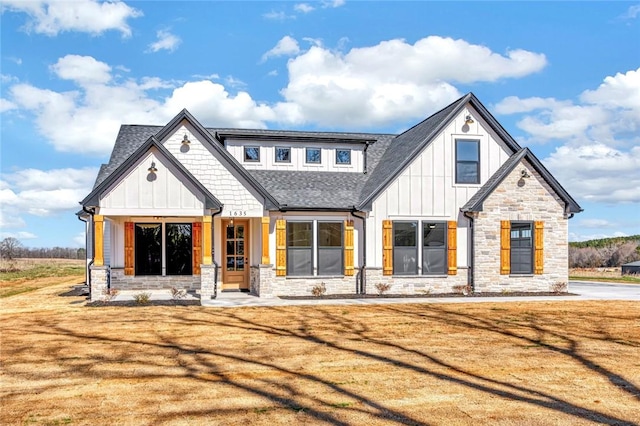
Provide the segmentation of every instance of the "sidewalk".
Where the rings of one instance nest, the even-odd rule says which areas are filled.
[[[218,294],[217,298],[202,301],[202,306],[219,307],[247,307],[300,306],[309,305],[313,306],[326,305],[357,305],[390,304],[433,303],[476,303],[499,302],[536,301],[589,300],[579,296],[507,296],[485,297],[430,297],[418,298],[414,297],[402,298],[377,298],[373,297],[356,299],[352,298],[338,299],[309,299],[301,300],[283,299],[276,297],[258,297],[244,292],[224,292]],[[150,300],[172,300],[170,290],[151,290],[139,291],[122,291],[111,301],[133,301],[135,295],[145,292],[150,294]],[[182,300],[199,300],[199,294],[188,293]]]

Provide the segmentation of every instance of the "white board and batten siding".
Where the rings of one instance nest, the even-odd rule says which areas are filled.
[[[459,268],[467,266],[470,247],[468,246],[469,236],[468,220],[460,213],[460,209],[497,170],[511,155],[510,150],[469,105],[444,128],[433,140],[374,201],[367,229],[367,241],[375,241],[375,245],[371,245],[367,254],[368,262],[371,266],[382,267],[382,221],[386,219],[393,220],[411,220],[458,221],[457,246]],[[474,139],[480,141],[480,184],[455,184],[455,147],[456,139]],[[465,124],[466,115],[471,115],[475,123]]]
[[[204,197],[196,188],[180,179],[178,171],[158,153],[157,149],[153,148],[127,171],[124,177],[113,187],[107,190],[100,201],[99,214],[107,216],[137,215],[142,216],[202,216],[204,212]],[[150,173],[148,169],[155,163],[156,173]]]
[[[241,165],[247,169],[270,170],[303,171],[346,172],[362,172],[364,167],[364,144],[315,143],[291,142],[279,142],[236,140],[226,140],[225,145],[227,150]],[[286,147],[291,148],[291,162],[275,162],[275,147]],[[317,164],[306,164],[306,147],[313,148],[319,148],[321,152],[321,162]],[[244,147],[260,147],[260,161],[244,161]],[[336,164],[336,149],[349,149],[351,153],[351,164]]]
[[[224,205],[222,217],[260,217],[264,215],[262,196],[256,191],[231,167],[227,167],[221,160],[218,152],[202,143],[200,134],[184,120],[182,125],[178,127],[174,133],[167,137],[162,143],[183,166]],[[182,143],[185,133],[190,142],[187,147]]]

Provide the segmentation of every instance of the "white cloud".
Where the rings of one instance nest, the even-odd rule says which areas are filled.
[[[312,117],[316,123],[333,126],[366,126],[375,123],[379,126],[397,119],[421,117],[461,95],[453,84],[516,78],[539,71],[547,64],[544,55],[522,50],[509,51],[505,56],[493,52],[486,47],[472,44],[462,40],[433,36],[419,40],[413,45],[399,39],[382,42],[375,46],[352,49],[344,54],[316,45],[288,62],[289,84],[282,91],[287,103],[292,104],[301,111],[303,117]]]
[[[621,17],[623,19],[634,19],[640,16],[640,5],[631,5],[627,10]]]
[[[345,0],[325,0],[321,1],[321,3],[324,8],[335,8],[343,6],[346,2]]]
[[[24,231],[20,231],[18,232],[0,232],[0,239],[8,238],[12,237],[18,239],[18,240],[29,239],[36,239],[37,237],[36,235],[30,232]]]
[[[150,44],[148,51],[153,52],[157,52],[161,50],[166,50],[170,52],[174,52],[181,43],[181,39],[167,30],[161,30],[157,32],[157,36],[158,40],[155,42]]]
[[[111,79],[111,67],[105,63],[98,61],[92,57],[88,56],[71,55],[67,55],[61,58],[53,65],[49,67],[56,75],[62,79],[72,81],[82,86],[97,84],[107,84]]]
[[[0,113],[14,109],[17,107],[14,103],[6,99],[2,98],[0,98]]]
[[[604,219],[584,219],[579,221],[579,225],[584,228],[608,228],[616,226],[616,224]]]
[[[596,90],[586,90],[579,96],[578,103],[567,100],[557,100],[553,98],[539,98],[535,97],[522,99],[512,96],[504,99],[496,105],[496,111],[501,114],[516,114],[527,113],[516,125],[529,134],[531,143],[561,140],[574,144],[579,144],[596,142],[613,146],[620,145],[622,139],[626,139],[628,145],[640,142],[640,68],[638,69],[606,77]]]
[[[295,15],[287,15],[285,12],[281,11],[271,11],[262,15],[266,19],[279,21],[283,21],[289,19],[296,19]]]
[[[74,169],[73,168],[48,170],[24,169],[2,175],[3,179],[0,183],[0,204],[2,208],[0,212],[0,228],[6,230],[26,227],[26,223],[23,216],[29,215],[42,217],[74,212],[80,208],[78,202],[84,198],[90,191],[98,170],[93,168]],[[26,232],[12,232],[11,236],[18,238],[36,238],[33,234]]]
[[[72,241],[75,247],[85,247],[86,241],[86,235],[85,231],[83,231],[74,236]]]
[[[594,143],[578,146],[572,146],[566,145],[558,147],[550,156],[543,161],[554,175],[572,195],[580,200],[610,203],[640,203],[640,146],[633,147],[627,152],[612,148],[603,144]]]
[[[300,3],[294,5],[294,10],[298,12],[305,13],[309,13],[316,9],[312,6],[306,3]]]
[[[538,71],[546,62],[543,55],[521,51],[513,51],[504,56],[491,52],[488,48],[453,39],[430,37],[410,45],[401,40],[383,42],[375,46],[353,49],[344,54],[323,47],[318,40],[311,40],[314,44],[307,52],[300,52],[288,62],[289,83],[282,91],[283,101],[271,104],[256,101],[244,89],[231,95],[223,84],[211,80],[219,75],[202,76],[201,80],[185,82],[165,81],[151,75],[137,79],[113,73],[120,68],[117,64],[109,65],[90,56],[66,55],[49,67],[55,76],[75,83],[75,90],[59,91],[39,88],[27,83],[18,83],[8,87],[4,106],[13,107],[7,114],[29,112],[34,115],[38,132],[59,151],[105,155],[111,150],[121,123],[163,124],[185,107],[208,126],[266,128],[268,122],[277,122],[281,125],[297,125],[310,122],[334,127],[359,128],[384,125],[398,119],[422,118],[461,95],[453,84],[458,82],[493,81]],[[274,49],[280,53],[294,54],[299,47],[293,38],[284,37]],[[230,87],[243,87],[240,80],[228,77],[224,84]]]
[[[122,35],[127,37],[131,35],[131,29],[128,23],[129,19],[142,16],[142,12],[119,1],[108,1],[102,2],[91,0],[57,1],[46,0],[42,1],[2,0],[2,13],[7,11],[25,13],[29,17],[24,27],[24,31],[54,36],[61,32],[72,31],[89,33],[95,36],[111,30],[120,31]]]
[[[290,56],[298,54],[300,50],[298,43],[295,39],[289,36],[284,36],[275,46],[264,54],[263,53],[262,60],[263,62],[272,57],[285,56]]]

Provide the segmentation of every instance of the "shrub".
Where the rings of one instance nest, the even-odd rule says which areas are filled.
[[[379,295],[382,295],[389,290],[390,290],[391,286],[390,284],[386,283],[377,283],[375,286],[376,290],[377,290]]]
[[[567,292],[567,283],[565,282],[555,282],[551,287],[551,291],[554,293],[563,293]]]
[[[172,287],[171,290],[171,294],[172,298],[174,301],[185,298],[187,294],[186,290],[182,289],[177,289],[176,287]]]
[[[326,292],[326,287],[324,282],[321,283],[316,285],[312,288],[311,292],[313,296],[318,297],[319,297],[325,294]]]
[[[135,294],[133,297],[136,304],[143,305],[149,304],[150,300],[151,294],[146,292],[142,292],[142,293]]]
[[[103,298],[104,302],[108,302],[110,301],[119,294],[119,290],[112,288],[108,288],[110,289],[105,289],[103,293]]]
[[[457,286],[453,286],[453,291],[458,294],[465,295],[465,296],[470,294],[471,293],[471,289],[470,285],[455,285]]]

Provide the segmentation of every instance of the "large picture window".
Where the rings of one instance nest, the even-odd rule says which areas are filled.
[[[304,275],[308,276],[313,274],[313,261],[312,257],[313,237],[313,231],[312,222],[287,222],[287,275],[296,276]]]
[[[511,249],[510,256],[510,266],[512,274],[533,274],[533,234],[532,223],[512,222],[511,224],[510,239],[510,245]]]
[[[479,149],[479,140],[456,139],[456,183],[461,184],[480,184],[480,164]]]
[[[422,275],[437,274],[447,274],[447,222],[423,222],[423,244]]]
[[[342,222],[318,222],[317,244],[318,248],[318,275],[341,275],[344,273],[343,264],[343,226]]]
[[[417,222],[413,221],[410,222],[396,221],[393,224],[393,274],[400,275],[416,275],[418,271],[418,247],[417,243],[418,235],[418,229]]]
[[[137,223],[135,226],[135,275],[162,275],[162,224],[151,224]]]
[[[163,252],[167,275],[192,275],[192,224],[169,223],[164,225],[164,251],[163,247],[163,224],[155,223],[135,223],[135,275],[162,275]]]
[[[166,275],[192,275],[192,224],[187,224],[169,223],[165,225],[166,231],[165,246],[166,244]]]

